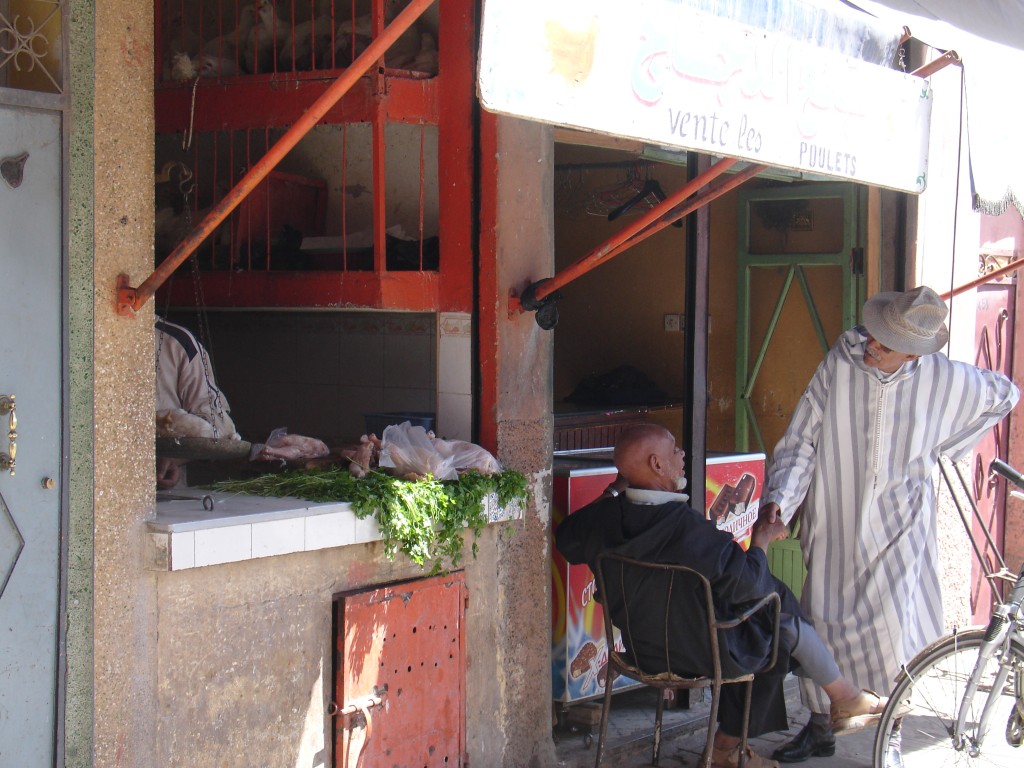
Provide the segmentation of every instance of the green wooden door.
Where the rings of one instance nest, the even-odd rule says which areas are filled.
[[[740,194],[737,317],[736,416],[736,449],[741,451],[756,450],[770,454],[786,427],[801,394],[823,356],[842,331],[855,324],[866,293],[863,267],[866,190],[849,183],[803,185],[772,189],[751,190]]]

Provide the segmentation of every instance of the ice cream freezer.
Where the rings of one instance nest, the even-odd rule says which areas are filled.
[[[554,701],[568,704],[603,696],[608,652],[605,644],[602,605],[594,599],[596,588],[595,578],[587,565],[570,565],[558,552],[552,540],[552,680]],[[750,454],[710,454],[706,461],[705,513],[714,520],[720,529],[727,530],[745,547],[749,545],[750,531],[756,518],[764,474],[764,453]],[[552,531],[568,516],[595,500],[616,477],[611,448],[556,453],[553,464]],[[636,686],[635,680],[621,677],[614,682],[614,691]],[[617,634],[615,642],[618,649],[623,650]]]

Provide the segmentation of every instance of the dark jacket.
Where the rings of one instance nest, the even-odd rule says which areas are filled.
[[[769,572],[766,554],[756,546],[745,552],[727,532],[717,530],[715,524],[681,501],[651,506],[633,503],[623,496],[597,501],[566,518],[556,531],[556,545],[567,561],[576,564],[585,563],[594,571],[598,554],[608,551],[640,560],[686,565],[704,575],[711,584],[716,614],[720,620],[732,618],[763,596],[776,591],[782,600],[782,619],[796,636],[801,610],[793,593]],[[647,672],[665,672],[663,612],[665,587],[658,579],[642,581],[639,574],[627,572],[623,589],[616,578],[606,585],[610,594],[599,596],[617,628],[623,632],[623,642],[636,663]],[[705,674],[711,671],[707,642],[693,643],[694,636],[706,638],[702,592],[693,589],[673,591],[673,605],[668,628],[671,671],[681,674]],[[771,624],[766,610],[751,621],[719,634],[723,649],[723,675],[730,676],[762,669],[770,655]],[[782,674],[789,668],[788,649],[782,642],[775,671]],[[630,598],[630,631],[627,637],[623,596]]]

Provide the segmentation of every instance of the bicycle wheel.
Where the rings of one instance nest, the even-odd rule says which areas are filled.
[[[995,694],[985,733],[979,733],[979,720],[982,709],[992,690],[994,678],[999,666],[995,658],[990,661],[967,712],[962,737],[957,743],[952,733],[968,679],[974,669],[984,634],[983,629],[973,629],[945,637],[928,647],[912,660],[898,680],[880,720],[873,753],[874,768],[884,768],[886,750],[894,728],[900,731],[902,742],[902,755],[905,768],[949,768],[953,766],[968,766],[975,768],[1019,766],[1024,756],[1007,741],[1007,728],[1015,710],[1015,685],[1017,674],[1011,674],[1002,689]]]

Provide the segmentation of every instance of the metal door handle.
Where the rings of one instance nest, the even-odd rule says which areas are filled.
[[[387,693],[387,684],[381,686],[374,686],[373,694],[351,701],[340,707],[333,700],[328,706],[328,715],[332,717],[338,716],[345,717],[360,713],[364,716],[365,723],[365,732],[359,754],[356,758],[356,763],[369,742],[373,729],[373,716],[370,710],[376,708],[380,708],[384,706]]]
[[[11,476],[15,476],[16,460],[17,420],[16,413],[15,394],[0,396],[0,415],[8,414],[8,432],[9,448],[7,453],[0,451],[0,471],[9,470]]]

